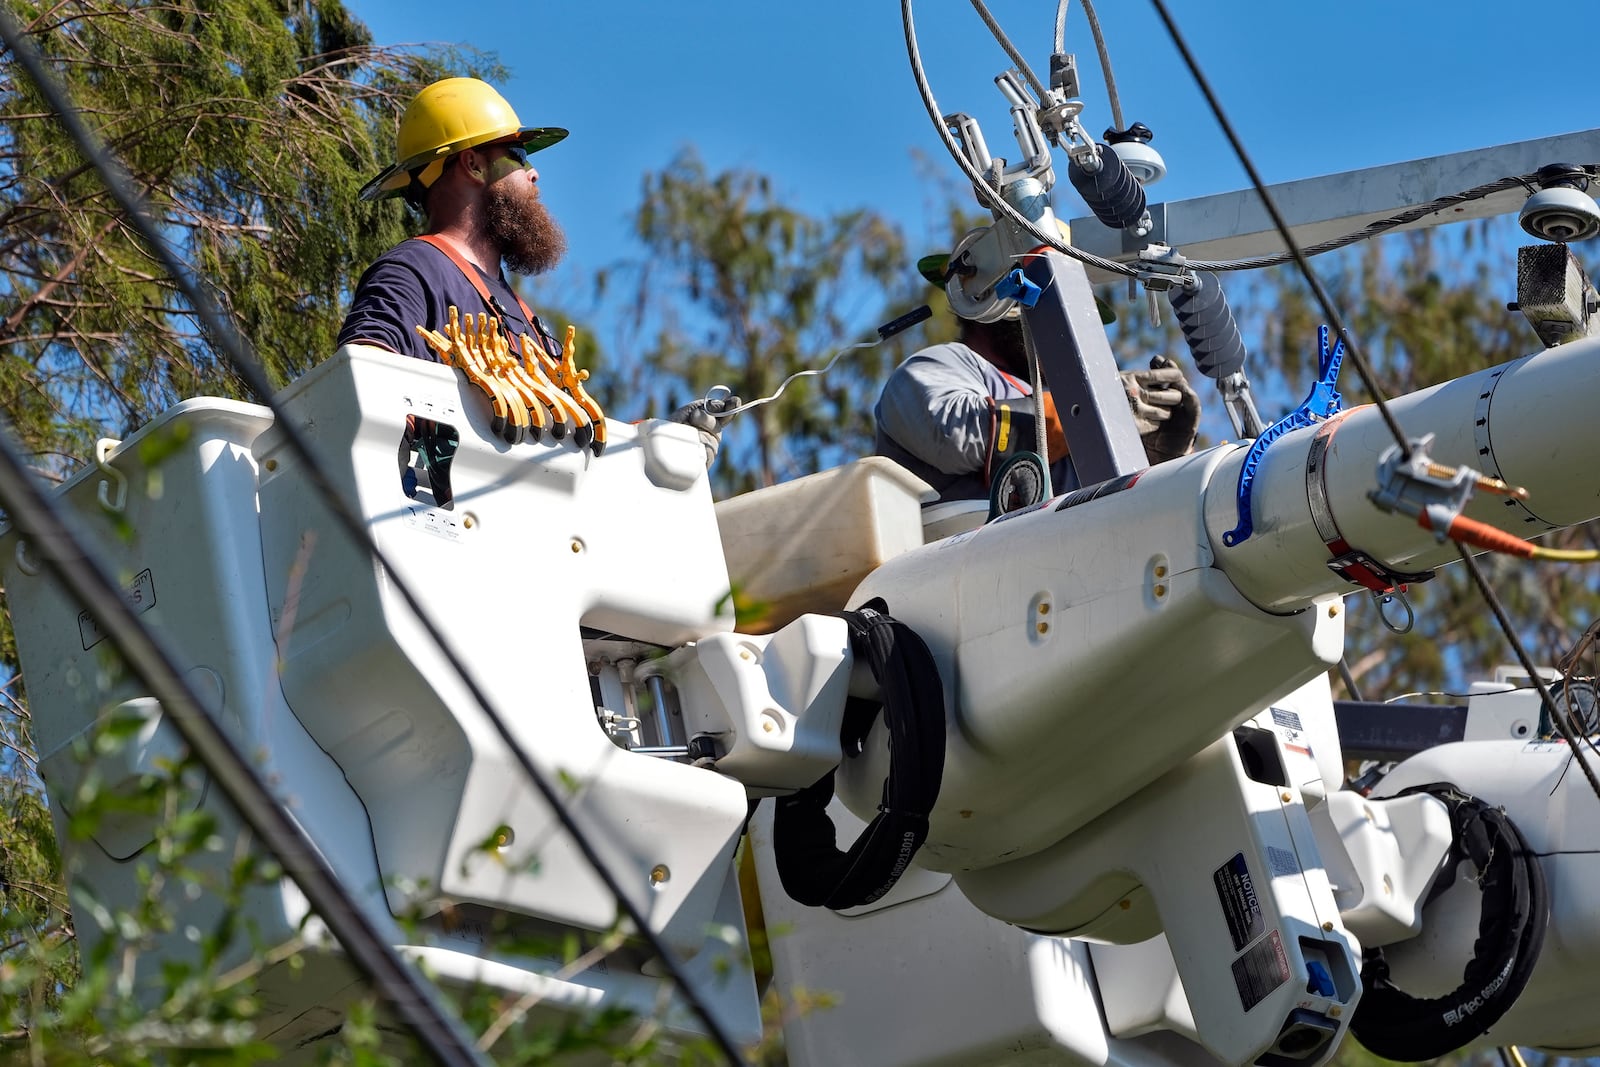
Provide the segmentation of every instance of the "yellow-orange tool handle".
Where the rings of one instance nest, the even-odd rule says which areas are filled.
[[[496,330],[489,342],[493,365],[499,380],[515,393],[519,402],[525,407],[532,427],[530,431],[536,440],[541,432],[549,430],[558,438],[564,435],[565,427],[562,423],[552,430],[552,415],[538,391],[532,388],[516,359],[511,356],[509,342],[502,331]]]
[[[511,443],[517,443],[521,435],[512,416],[513,402],[507,398],[502,387],[486,369],[472,333],[473,316],[468,314],[466,330],[462,328],[458,307],[452,305],[446,335],[451,340],[456,357],[468,380],[479,387],[490,398],[492,410],[490,424],[491,432]]]
[[[537,408],[543,418],[544,423],[558,439],[564,437],[569,427],[568,415],[560,404],[554,392],[531,377],[521,363],[511,359],[505,371],[507,380],[513,383],[530,404],[530,408]]]
[[[560,413],[559,417],[576,427],[584,427],[589,421],[583,409],[557,385],[549,370],[556,365],[542,351],[542,347],[535,338],[524,335],[520,340],[524,354],[522,370],[538,388],[543,396],[547,394],[552,411]]]
[[[442,334],[418,324],[416,330],[430,347],[438,354],[442,363],[447,366],[453,367],[457,365],[452,342]]]
[[[505,401],[510,432],[505,437],[511,444],[519,443],[528,435],[531,423],[530,413],[514,386],[507,382],[497,365],[496,352],[500,321],[480,311],[474,324],[472,315],[468,316],[468,329],[469,343],[486,378],[491,381]]]
[[[593,428],[592,451],[597,456],[601,454],[606,444],[605,416],[600,406],[581,385],[589,376],[588,371],[577,368],[575,361],[575,325],[567,326],[557,382],[582,408]]]

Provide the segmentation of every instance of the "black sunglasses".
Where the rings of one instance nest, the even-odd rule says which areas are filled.
[[[529,162],[529,154],[525,146],[518,144],[509,144],[502,146],[505,149],[507,156],[521,167],[527,167]]]

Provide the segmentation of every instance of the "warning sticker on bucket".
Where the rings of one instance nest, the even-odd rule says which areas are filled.
[[[1213,880],[1235,950],[1241,949],[1261,934],[1265,928],[1259,900],[1243,854],[1237,852],[1234,857],[1214,872]]]
[[[1278,930],[1273,930],[1268,937],[1263,938],[1235,960],[1232,966],[1232,973],[1243,1008],[1247,1012],[1288,979],[1288,964]]]
[[[143,614],[153,608],[156,602],[152,571],[147,568],[137,573],[124,591],[125,600],[135,613]],[[87,610],[80,612],[77,619],[83,648],[86,652],[107,636]]]

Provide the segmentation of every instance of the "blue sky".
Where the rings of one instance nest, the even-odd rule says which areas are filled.
[[[771,175],[784,199],[814,213],[869,205],[899,221],[915,248],[940,244],[947,236],[930,230],[935,178],[954,175],[911,81],[896,0],[808,0],[802,3],[624,0],[596,3],[481,0],[446,9],[432,0],[346,0],[383,43],[451,42],[496,51],[513,76],[501,87],[526,123],[568,126],[570,140],[537,157],[547,200],[569,233],[574,252],[551,280],[557,293],[583,290],[590,270],[633,253],[627,218],[638,202],[641,177],[692,143],[712,168],[749,167]],[[1352,3],[1308,5],[1252,0],[1222,3],[1177,0],[1171,7],[1268,182],[1286,180],[1600,126],[1580,55],[1564,56],[1562,44],[1587,32],[1581,9],[1572,8],[1565,24],[1526,17],[1516,6],[1471,0],[1449,4]],[[1126,115],[1152,126],[1170,175],[1150,191],[1152,200],[1173,200],[1244,187],[1244,177],[1148,2],[1103,0],[1099,6]],[[997,155],[1010,146],[1008,115],[991,79],[1010,64],[967,2],[920,0],[914,10],[929,78],[942,108],[976,115]],[[1031,63],[1043,74],[1050,49],[1055,4],[1046,0],[991,0],[989,6]],[[1111,122],[1083,11],[1075,4],[1068,17],[1068,49],[1077,53],[1086,89],[1086,125],[1097,133]],[[1066,188],[1058,190],[1058,211],[1069,217],[1084,213]]]

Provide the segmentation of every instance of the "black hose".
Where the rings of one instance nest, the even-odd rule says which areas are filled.
[[[1426,793],[1444,802],[1449,809],[1455,838],[1444,877],[1450,878],[1461,859],[1470,860],[1477,872],[1483,900],[1473,956],[1464,969],[1461,985],[1443,997],[1418,999],[1393,985],[1381,947],[1366,951],[1361,978],[1366,988],[1351,1023],[1351,1032],[1369,1051],[1388,1059],[1411,1062],[1434,1059],[1462,1048],[1490,1030],[1518,1000],[1539,958],[1548,921],[1548,892],[1539,860],[1505,812],[1445,782],[1404,789],[1399,795]]]
[[[928,817],[940,793],[945,755],[945,714],[942,681],[929,649],[913,630],[885,614],[883,600],[873,599],[856,611],[844,611],[854,655],[867,660],[883,693],[882,714],[889,733],[889,768],[878,813],[847,852],[837,849],[835,827],[826,809],[834,794],[834,770],[806,789],[777,799],[773,830],[773,852],[782,885],[792,899],[808,906],[842,910],[874,902],[890,890],[905,871],[928,834]],[[853,755],[859,752],[878,714],[877,706],[848,708],[841,730],[841,748]]]

